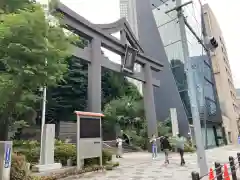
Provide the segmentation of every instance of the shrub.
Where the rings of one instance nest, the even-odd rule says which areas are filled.
[[[147,149],[148,140],[147,136],[145,137],[141,135],[138,135],[136,131],[132,130],[125,130],[124,133],[128,135],[131,139],[131,144],[137,147],[140,147],[142,149]]]
[[[187,140],[184,145],[184,152],[195,152],[195,148],[191,146],[189,142]],[[170,145],[171,143],[172,150],[175,150],[175,137],[172,137],[168,140],[170,140]]]
[[[67,165],[67,160],[70,159],[72,160],[73,165],[76,165],[77,156],[76,151],[76,146],[71,144],[62,144],[60,145],[55,147],[54,158],[56,162],[60,161],[61,162],[63,166]]]
[[[67,165],[67,160],[70,158],[74,166],[75,164],[76,166],[77,155],[76,150],[76,146],[72,144],[68,144],[64,143],[61,141],[56,141],[55,143],[55,147],[54,158],[56,162],[61,162],[63,166]],[[29,141],[26,142],[22,141],[23,145],[24,144],[21,148],[20,143],[16,143],[15,145],[14,152],[20,155],[24,155],[26,159],[26,161],[32,164],[34,164],[38,163],[40,155],[40,148],[35,141],[32,143]],[[111,161],[112,159],[112,152],[108,150],[103,150],[102,156],[103,164],[106,164],[107,161]],[[86,166],[90,166],[94,164],[99,164],[99,158],[92,158],[90,159],[85,159],[85,162],[84,162]],[[32,144],[36,144],[31,148],[27,148],[25,147],[30,147]],[[19,142],[21,141],[16,141]]]
[[[30,180],[29,171],[27,167],[27,164],[24,156],[22,155],[18,155],[14,153],[12,155],[12,161],[10,175],[10,179],[13,180]]]
[[[54,177],[50,176],[33,176],[32,175],[31,180],[57,180],[57,177],[52,176]]]
[[[32,164],[35,164],[39,162],[40,154],[40,148],[38,147],[39,148],[27,149],[18,149],[13,151],[19,155],[24,155],[26,159],[26,161]]]
[[[39,147],[40,147],[40,142],[32,140],[14,140],[13,143],[13,148],[18,149],[33,149]]]
[[[104,168],[109,171],[112,170],[113,170],[113,166],[112,165],[108,165]]]
[[[188,144],[190,143],[186,143],[184,147],[184,152],[191,152],[192,153],[196,151],[196,149],[190,145]]]
[[[81,174],[87,172],[93,171],[97,171],[102,169],[103,168],[98,165],[99,161],[99,158],[95,158],[87,159],[85,161],[85,165],[88,166],[81,170],[78,170],[74,169],[67,172],[53,175],[44,177],[37,177],[29,176],[29,169],[28,171],[26,160],[32,163],[32,162],[36,163],[38,161],[39,155],[39,148],[35,148],[35,149],[26,150],[20,149],[22,150],[17,152],[19,153],[13,153],[12,158],[11,177],[11,180],[55,180],[61,178],[62,178],[73,175]],[[67,164],[66,163],[69,158],[72,160],[74,165],[76,164],[76,149],[75,145],[69,144],[63,144],[65,143],[55,147],[55,160],[59,160],[65,165]],[[103,164],[105,165],[105,169],[108,170],[112,170],[114,167],[119,166],[119,163],[106,163],[112,160],[112,153],[108,151],[104,150],[103,151],[102,157],[103,159]],[[92,165],[95,164],[97,165]]]
[[[111,161],[112,159],[112,154],[113,156],[112,152],[111,152],[107,150],[103,150],[102,159],[103,157],[103,164],[106,164],[107,161]]]

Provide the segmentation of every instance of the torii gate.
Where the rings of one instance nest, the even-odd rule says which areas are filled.
[[[123,74],[124,75],[143,82],[143,91],[145,114],[148,126],[148,136],[150,137],[157,132],[157,123],[154,100],[153,90],[153,86],[160,87],[160,82],[152,77],[152,73],[161,71],[164,65],[159,61],[146,56],[138,41],[135,37],[128,23],[125,18],[121,19],[114,23],[102,25],[93,24],[78,14],[76,13],[60,2],[59,2],[54,6],[54,11],[62,14],[63,16],[60,22],[63,26],[90,41],[90,46],[83,49],[76,47],[74,47],[73,55],[88,62],[88,111],[99,113],[101,112],[101,69],[104,67]],[[122,64],[120,65],[110,61],[110,60],[101,53],[101,46],[118,54],[122,57]],[[135,63],[140,64],[143,70],[140,72],[133,72],[133,66]],[[121,34],[121,41],[111,35],[111,33],[118,32],[119,30]],[[129,44],[126,44],[128,40]]]

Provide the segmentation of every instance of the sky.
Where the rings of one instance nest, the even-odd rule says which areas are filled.
[[[240,0],[203,0],[203,2],[208,3],[212,9],[219,23],[222,30],[223,36],[225,40],[231,68],[234,81],[235,88],[240,88],[240,60],[239,56],[240,46],[240,14],[239,10],[240,4]],[[110,23],[115,21],[120,18],[119,0],[60,0],[70,8],[79,14],[83,16],[93,23]],[[43,2],[48,0],[38,0]]]

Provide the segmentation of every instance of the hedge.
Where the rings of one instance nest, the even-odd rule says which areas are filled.
[[[27,168],[27,163],[25,159],[24,155],[18,155],[14,153],[12,155],[12,161],[10,177],[11,180],[55,180],[63,178],[74,175],[78,175],[87,172],[102,170],[104,168],[107,170],[111,170],[115,167],[119,165],[118,163],[108,163],[105,167],[101,167],[97,165],[93,166],[90,166],[80,170],[74,169],[69,170],[63,173],[53,174],[49,176],[31,176],[30,172]]]
[[[68,172],[62,174],[54,175],[50,177],[34,177],[30,176],[30,172],[27,168],[27,163],[28,161],[31,165],[38,164],[39,159],[40,155],[40,146],[39,142],[35,141],[25,141],[19,140],[21,141],[13,141],[13,150],[14,152],[12,156],[11,176],[11,180],[53,180],[68,176],[69,175],[73,175],[91,171],[96,170],[103,169],[99,165],[99,158],[85,159],[85,169],[81,170],[72,170]],[[61,162],[63,166],[67,165],[67,160],[71,158],[73,165],[76,165],[77,154],[76,153],[76,146],[72,144],[67,144],[60,141],[55,141],[55,147],[54,156],[55,162]],[[103,150],[102,156],[104,168],[111,170],[114,166],[118,166],[118,164],[109,164],[108,162],[112,160],[112,152],[105,150]]]
[[[20,155],[24,155],[26,157],[26,161],[32,164],[37,164],[39,160],[40,154],[40,150],[39,143],[36,141],[33,142],[29,141],[19,141],[14,141],[13,146],[15,154],[16,153]],[[76,146],[73,144],[68,144],[58,141],[56,141],[55,146],[54,156],[55,162],[61,162],[63,166],[67,165],[67,160],[71,158],[73,165],[76,165],[77,154],[76,153]],[[112,154],[111,152],[107,150],[103,150],[102,156],[103,162],[104,165],[107,161],[111,161],[112,159]],[[99,164],[99,158],[93,158],[91,159],[86,159],[84,164],[87,166],[93,164]],[[22,142],[22,147],[21,145]]]

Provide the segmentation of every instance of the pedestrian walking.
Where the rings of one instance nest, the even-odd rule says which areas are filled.
[[[123,140],[118,136],[116,139],[117,154],[116,157],[118,158],[122,158],[123,151],[123,147],[122,146]]]
[[[150,142],[152,146],[152,157],[153,159],[157,158],[157,139],[160,139],[160,137],[156,137],[155,133],[154,135],[153,133],[151,140],[150,138]]]
[[[163,136],[163,138],[162,136],[160,140],[161,144],[161,150],[164,152],[165,156],[165,164],[169,164],[169,158],[168,160],[169,151],[171,148],[170,142],[169,141],[168,136]]]
[[[184,145],[186,140],[185,139],[181,134],[177,133],[176,142],[176,147],[178,152],[179,152],[181,160],[180,164],[181,166],[185,165],[184,154]]]

